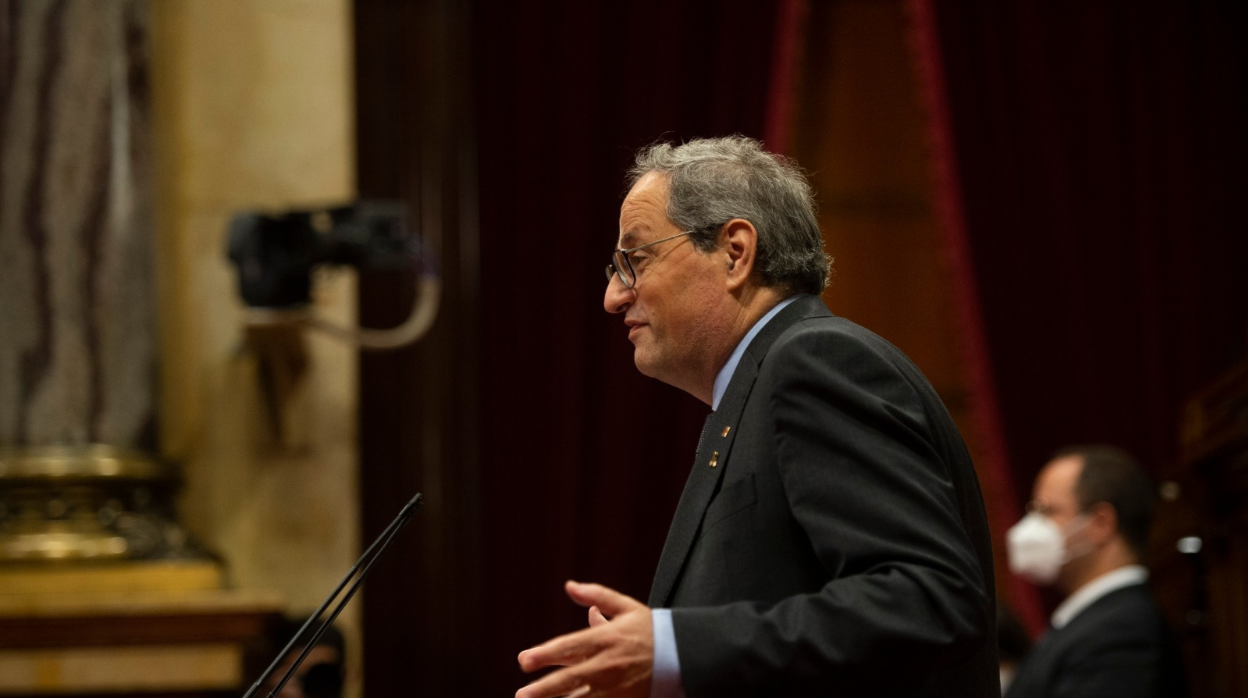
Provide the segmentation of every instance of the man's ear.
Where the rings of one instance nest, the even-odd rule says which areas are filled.
[[[1116,509],[1107,502],[1099,502],[1091,507],[1088,512],[1090,516],[1089,527],[1098,542],[1106,541],[1118,534],[1118,518]]]
[[[757,231],[751,222],[744,219],[736,218],[729,221],[722,226],[719,233],[719,247],[727,256],[726,264],[728,289],[733,292],[744,285],[751,275],[756,261],[757,241]]]

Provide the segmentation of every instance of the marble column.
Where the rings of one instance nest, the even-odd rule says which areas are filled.
[[[156,345],[146,5],[142,0],[16,0],[0,3],[0,445],[22,447],[73,446],[100,443],[151,450],[155,448]]]

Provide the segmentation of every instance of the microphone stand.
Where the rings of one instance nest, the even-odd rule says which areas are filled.
[[[304,644],[304,649],[273,690],[268,694],[267,698],[274,698],[283,688],[314,647],[356,592],[366,577],[373,563],[379,558],[401,528],[408,522],[422,502],[423,496],[418,492],[403,508],[396,517],[361,556],[323,603],[308,619],[242,698],[253,698],[260,689],[261,685],[273,674],[282,660],[299,641],[313,622],[318,619],[325,610],[358,571],[358,576],[331,613]]]

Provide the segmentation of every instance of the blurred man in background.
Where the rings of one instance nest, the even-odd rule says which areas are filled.
[[[1099,445],[1066,448],[1058,452],[1037,476],[1026,516],[1009,531],[1007,539],[1011,570],[1036,584],[1055,586],[1065,598],[1052,615],[1050,629],[1019,666],[1006,693],[1007,698],[1149,697],[1166,698],[1187,694],[1178,650],[1146,584],[1148,573],[1143,564],[1155,503],[1155,488],[1138,463],[1122,449]]]

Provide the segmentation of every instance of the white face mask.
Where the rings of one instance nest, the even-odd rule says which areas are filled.
[[[1065,531],[1049,518],[1037,512],[1031,512],[1007,531],[1007,549],[1010,571],[1036,584],[1049,585],[1055,581],[1063,565],[1086,551],[1071,555],[1067,549],[1067,537],[1087,524],[1087,516],[1081,515],[1073,523],[1077,524],[1075,531]]]

